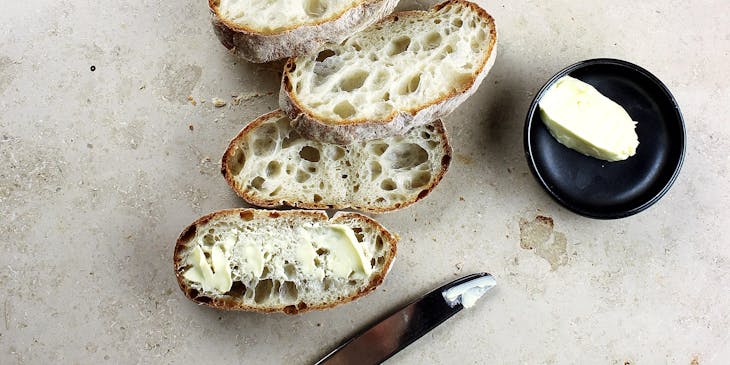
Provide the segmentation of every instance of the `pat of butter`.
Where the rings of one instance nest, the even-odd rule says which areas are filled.
[[[212,247],[211,252],[211,259],[212,265],[208,262],[200,245],[196,245],[191,253],[188,257],[187,263],[193,266],[182,275],[191,282],[195,282],[201,285],[204,291],[209,291],[228,292],[232,286],[232,279],[230,265],[221,247],[217,245]]]
[[[313,276],[319,279],[324,278],[324,271],[316,266],[315,259],[317,258],[317,254],[314,248],[311,243],[306,240],[297,247],[296,254],[296,259],[300,265],[299,265],[303,274]]]
[[[462,304],[464,308],[470,308],[490,289],[496,286],[496,280],[490,275],[480,277],[450,288],[443,292],[442,295],[449,306],[453,308],[456,304]]]
[[[635,155],[639,141],[635,129],[636,122],[634,122],[624,108],[602,94],[592,86],[570,76],[564,76],[557,81],[548,89],[539,102],[541,117],[553,137],[562,144],[583,154],[607,161],[619,161]]]
[[[361,277],[367,277],[373,272],[369,262],[364,253],[362,248],[353,231],[350,227],[343,225],[333,224],[328,226],[308,228],[304,231],[310,230],[313,234],[306,233],[307,239],[304,241],[311,241],[314,246],[329,251],[325,258],[327,268],[336,276],[348,278],[352,273]],[[314,240],[312,237],[318,237]]]

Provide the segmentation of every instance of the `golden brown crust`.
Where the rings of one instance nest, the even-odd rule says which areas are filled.
[[[275,211],[245,208],[236,208],[217,211],[206,215],[199,218],[183,230],[176,241],[173,257],[173,263],[177,281],[180,288],[188,299],[198,304],[222,310],[248,311],[265,313],[282,312],[288,314],[297,314],[313,310],[322,310],[353,301],[375,290],[382,282],[390,269],[397,252],[397,238],[376,221],[369,217],[356,213],[349,213],[340,212],[330,219],[324,211],[289,210],[285,211]],[[188,267],[182,263],[182,254],[185,250],[189,240],[193,237],[198,227],[214,219],[226,215],[239,215],[243,217],[266,217],[274,219],[285,216],[293,216],[308,217],[321,221],[327,221],[333,223],[339,223],[348,219],[361,221],[372,227],[386,240],[390,243],[390,249],[381,272],[373,274],[367,286],[363,288],[353,295],[336,302],[319,305],[309,306],[304,303],[277,308],[267,307],[253,307],[245,305],[233,297],[224,294],[213,298],[202,294],[189,286],[183,276]]]
[[[432,11],[437,11],[448,5],[458,3],[470,8],[479,14],[489,25],[489,44],[485,56],[480,62],[480,67],[472,74],[472,78],[461,89],[451,91],[445,95],[418,107],[404,110],[395,110],[382,119],[373,120],[364,118],[343,120],[335,120],[317,117],[302,107],[302,103],[292,91],[291,74],[295,68],[297,57],[291,58],[285,63],[280,91],[280,106],[294,122],[295,127],[299,133],[309,138],[321,140],[321,135],[326,135],[334,143],[347,144],[355,140],[363,140],[379,138],[386,135],[402,134],[413,126],[409,122],[418,117],[419,113],[430,110],[438,109],[451,101],[461,96],[468,96],[476,91],[476,83],[491,67],[490,63],[494,63],[495,49],[497,40],[496,25],[493,17],[478,5],[466,0],[448,0],[434,6],[433,10],[425,11],[407,11],[394,13],[374,24],[398,21],[399,17],[406,15],[415,16]],[[355,138],[360,133],[366,134],[365,138]],[[436,115],[435,119],[444,115]]]
[[[440,148],[445,151],[440,167],[429,185],[423,188],[413,200],[384,207],[374,206],[364,206],[345,204],[324,204],[311,201],[282,201],[268,200],[260,199],[248,193],[248,189],[237,182],[229,168],[229,161],[234,157],[235,149],[248,134],[269,119],[286,116],[281,110],[275,110],[259,117],[246,126],[232,139],[223,155],[221,163],[221,172],[229,186],[233,189],[236,194],[248,203],[258,207],[271,208],[289,207],[309,209],[346,209],[350,208],[370,213],[377,214],[398,210],[412,205],[428,196],[442,180],[449,168],[453,153],[444,124],[441,120],[434,121],[435,133],[442,135]]]

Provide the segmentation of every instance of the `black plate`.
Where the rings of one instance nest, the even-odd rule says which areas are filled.
[[[626,217],[642,211],[657,202],[668,190],[678,175],[684,158],[686,138],[684,122],[677,102],[665,85],[648,71],[629,62],[613,59],[593,59],[574,64],[556,74],[542,87],[533,100],[527,116],[524,134],[525,151],[528,162],[535,177],[555,200],[573,212],[592,218],[611,219]],[[539,114],[538,102],[547,89],[556,81],[567,74],[592,85],[600,92],[625,108],[634,121],[638,121],[636,129],[640,142],[636,155],[620,162],[608,162],[583,155],[562,145],[550,135]]]

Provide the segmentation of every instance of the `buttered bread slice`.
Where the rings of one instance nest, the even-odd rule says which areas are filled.
[[[495,61],[497,36],[494,20],[485,10],[473,3],[463,0],[450,0],[437,5],[429,11],[413,11],[396,13],[358,33],[338,45],[325,45],[317,53],[290,59],[285,66],[280,95],[280,106],[290,117],[296,130],[305,137],[326,142],[343,144],[401,134],[418,125],[423,125],[448,114],[475,92]]]
[[[282,111],[278,110],[265,115],[250,123],[231,141],[222,159],[222,173],[233,190],[246,201],[256,206],[267,207],[289,206],[314,209],[340,209],[351,208],[374,213],[390,211],[408,206],[427,196],[441,180],[449,167],[452,152],[443,124],[438,121],[414,128],[405,135],[343,145],[320,142],[303,138],[292,128],[290,120]]]
[[[239,56],[252,62],[265,62],[288,57],[306,54],[315,50],[328,41],[338,43],[347,37],[391,13],[399,0],[209,0],[209,6],[213,16],[212,21],[216,34],[221,42]]]
[[[264,312],[282,312],[293,314],[310,310],[328,308],[351,301],[372,291],[383,281],[395,257],[397,238],[372,219],[356,213],[338,213],[330,219],[324,211],[273,211],[249,209],[234,209],[216,212],[202,217],[186,228],[178,238],[174,251],[174,266],[179,286],[189,299],[215,308]]]

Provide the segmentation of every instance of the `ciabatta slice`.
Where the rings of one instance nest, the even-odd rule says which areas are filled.
[[[404,135],[344,145],[338,145],[305,139],[292,129],[290,120],[282,111],[278,110],[262,116],[250,123],[231,141],[222,160],[222,172],[229,184],[238,195],[251,204],[263,207],[289,206],[314,209],[337,209],[352,208],[367,212],[380,213],[406,207],[427,196],[441,180],[449,167],[452,152],[443,124],[438,121],[414,128]]]
[[[463,0],[450,0],[437,5],[429,11],[413,11],[396,13],[335,45],[325,45],[317,53],[290,59],[285,66],[280,95],[280,106],[289,116],[298,132],[307,138],[333,143],[348,144],[354,141],[369,140],[404,133],[415,126],[423,125],[448,114],[475,92],[495,61],[497,36],[494,20],[485,10],[473,3]]]
[[[324,211],[278,211],[247,209],[233,209],[216,212],[202,217],[182,231],[174,250],[174,267],[179,285],[188,298],[198,303],[221,309],[267,312],[282,312],[294,314],[310,310],[330,308],[356,299],[374,290],[384,279],[395,257],[397,238],[372,219],[356,213],[337,213],[330,219]]]
[[[306,54],[315,50],[328,41],[338,43],[347,37],[391,13],[399,0],[270,0],[266,1],[254,0],[209,0],[209,6],[212,13],[212,21],[215,32],[222,44],[239,56],[252,62],[265,62],[288,57]]]

